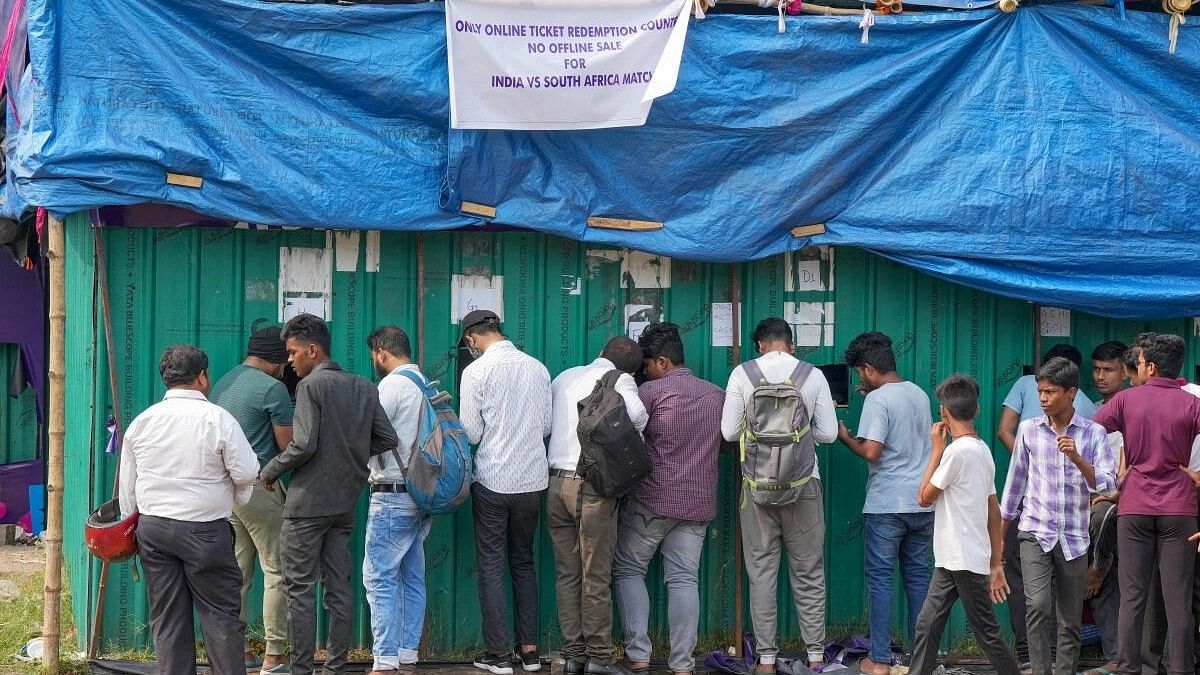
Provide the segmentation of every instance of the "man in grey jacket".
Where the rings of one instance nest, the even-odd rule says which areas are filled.
[[[316,639],[316,584],[321,580],[329,616],[328,655],[325,673],[341,673],[346,663],[350,640],[352,595],[350,585],[351,564],[349,542],[354,523],[354,508],[367,482],[369,457],[393,450],[399,441],[380,403],[376,388],[366,379],[343,371],[329,356],[331,338],[324,320],[303,313],[288,322],[282,333],[292,367],[302,379],[298,386],[292,443],[259,473],[263,488],[273,491],[280,476],[291,471],[281,536],[281,552],[291,628],[292,674],[307,675],[314,672],[313,657]]]

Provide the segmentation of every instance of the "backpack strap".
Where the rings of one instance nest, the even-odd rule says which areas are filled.
[[[788,381],[795,387],[798,393],[810,374],[815,369],[810,363],[804,360],[799,360],[797,365],[791,374]]]
[[[766,383],[765,378],[761,369],[754,359],[742,363],[742,367],[752,387],[757,387],[761,384]]]
[[[605,373],[600,379],[600,382],[606,387],[614,390],[617,382],[624,373],[618,369],[614,368]]]
[[[429,384],[422,374],[417,371],[409,369],[399,369],[390,374],[396,374],[404,377],[409,380],[419,388],[427,403],[430,399]],[[392,448],[391,452],[399,468],[407,484],[407,468],[406,464],[401,457],[397,447]],[[382,470],[382,462],[380,462],[380,467]]]

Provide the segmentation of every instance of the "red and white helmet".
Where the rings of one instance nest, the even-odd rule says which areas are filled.
[[[137,545],[135,535],[139,514],[135,513],[121,520],[118,500],[114,499],[97,508],[88,518],[85,527],[85,543],[90,552],[99,559],[109,562],[118,562],[129,558],[137,553]]]

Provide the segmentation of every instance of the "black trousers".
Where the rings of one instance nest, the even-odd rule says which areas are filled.
[[[159,672],[174,675],[196,672],[196,649],[193,609],[199,617],[205,647],[213,675],[241,675],[245,673],[244,657],[245,626],[240,617],[241,572],[234,554],[234,532],[228,521],[193,522],[143,515],[139,519],[136,537],[149,596],[150,618]]]
[[[507,654],[513,646],[503,584],[504,569],[506,564],[511,577],[517,644],[537,644],[538,616],[538,589],[534,563],[533,548],[544,491],[508,494],[494,492],[475,482],[471,487],[479,592],[481,607],[483,636],[486,649],[491,654]]]
[[[989,576],[965,571],[952,571],[941,568],[935,568],[928,592],[917,621],[915,642],[909,671],[913,675],[931,675],[937,665],[937,652],[942,635],[955,601],[961,599],[969,625],[979,646],[999,675],[1018,675],[1017,662],[1002,636],[994,614],[988,591]]]
[[[350,540],[355,520],[354,511],[349,513],[313,518],[284,518],[280,542],[285,591],[288,599],[288,613],[291,632],[292,661],[291,672],[295,675],[309,675],[314,672],[314,656],[317,628],[316,588],[319,580],[322,586],[328,626],[326,646],[329,654],[324,666],[325,673],[341,673],[346,665],[351,637],[351,619],[352,609]]]
[[[1006,578],[1010,591],[1007,602],[1010,626],[1013,633],[1017,659],[1021,664],[1030,660],[1028,642],[1027,615],[1027,598],[1024,586],[1024,579],[1021,558],[1021,547],[1018,536],[1019,532],[1017,525],[1019,518],[1007,528],[1005,540],[1003,564]]]
[[[1163,590],[1163,604],[1167,621],[1170,650],[1170,671],[1173,675],[1194,674],[1193,658],[1195,623],[1192,611],[1196,555],[1195,545],[1187,540],[1197,529],[1197,518],[1193,516],[1160,516],[1122,515],[1118,521],[1118,570],[1121,587],[1121,606],[1118,621],[1119,672],[1125,675],[1141,675],[1143,628],[1157,551],[1157,565]]]

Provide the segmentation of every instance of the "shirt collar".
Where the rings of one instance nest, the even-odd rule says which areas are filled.
[[[323,369],[336,370],[342,370],[339,364],[331,360],[326,361],[321,363],[314,367],[310,374],[311,374]]]
[[[199,391],[188,389],[169,389],[164,395],[163,400],[176,399],[187,399],[207,401],[207,398]]]
[[[1180,389],[1181,385],[1179,381],[1173,378],[1157,377],[1149,379],[1144,386],[1153,386],[1167,388]]]
[[[1072,428],[1081,428],[1085,419],[1076,410],[1067,426],[1068,431]],[[1045,414],[1037,418],[1037,424],[1047,427],[1054,431],[1053,427],[1048,415]]]
[[[666,379],[674,377],[683,377],[692,376],[692,371],[688,368],[684,366],[679,366],[667,372],[662,379]]]
[[[419,373],[419,368],[417,364],[413,363],[410,363],[399,366],[392,370],[389,374],[394,374],[399,372],[403,370],[411,370]]]
[[[599,368],[603,367],[607,369],[615,369],[615,365],[611,361],[603,357],[599,357],[592,362],[591,366]]]

